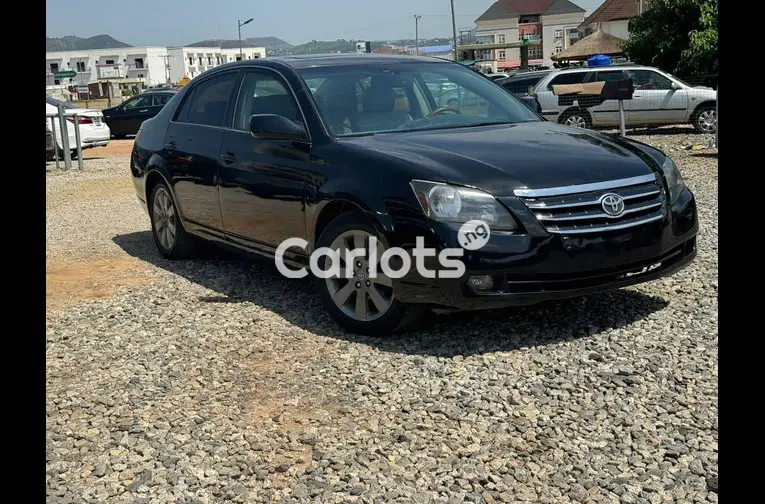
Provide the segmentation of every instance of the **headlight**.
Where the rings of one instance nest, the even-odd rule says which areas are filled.
[[[676,202],[685,187],[683,179],[677,167],[670,157],[667,156],[662,166],[663,173],[670,193],[670,203]]]
[[[516,221],[504,207],[491,195],[479,190],[445,184],[443,183],[414,180],[410,184],[426,216],[439,221],[463,223],[473,220],[482,220],[488,223],[492,229],[505,230],[514,230],[518,227]]]

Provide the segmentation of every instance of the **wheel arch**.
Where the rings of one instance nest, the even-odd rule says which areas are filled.
[[[691,121],[695,120],[698,113],[704,108],[716,108],[716,100],[707,100],[698,104],[694,109],[690,117]]]
[[[388,234],[390,227],[388,220],[363,202],[348,195],[339,196],[325,199],[316,205],[313,213],[314,217],[309,224],[307,229],[308,241],[313,250],[315,249],[322,232],[329,224],[333,220],[339,216],[348,213],[357,212],[363,215],[368,222],[382,234]]]
[[[586,118],[589,124],[589,127],[592,127],[592,116],[590,112],[585,108],[578,106],[571,106],[566,109],[558,115],[557,121],[559,124],[563,124],[567,118],[575,113],[579,113]]]

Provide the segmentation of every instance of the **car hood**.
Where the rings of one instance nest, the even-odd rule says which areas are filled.
[[[588,130],[571,128],[547,122],[531,122],[509,125],[386,134],[341,139],[363,148],[394,157],[407,162],[440,177],[446,182],[478,188],[498,196],[509,195],[516,189],[536,189],[550,187],[584,184],[646,175],[660,170],[659,165],[638,143]]]

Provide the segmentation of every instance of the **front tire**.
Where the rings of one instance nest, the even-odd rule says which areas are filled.
[[[372,279],[368,277],[369,254],[357,258],[351,263],[345,264],[345,250],[369,249],[369,237],[377,238],[377,254],[378,260],[388,245],[360,211],[340,215],[330,222],[319,238],[317,247],[327,247],[339,252],[341,256],[340,267],[343,276],[339,278],[314,278],[323,305],[333,319],[346,330],[353,333],[376,336],[386,336],[403,329],[410,324],[418,312],[416,308],[402,303],[396,299],[392,281],[377,267],[377,278]],[[326,256],[319,260],[318,265],[324,271],[328,266]],[[349,270],[353,277],[345,278],[345,272]]]
[[[149,211],[153,238],[160,253],[166,258],[171,260],[187,258],[194,254],[194,242],[192,237],[184,231],[177,209],[169,189],[166,184],[160,182],[153,187],[149,201]]]

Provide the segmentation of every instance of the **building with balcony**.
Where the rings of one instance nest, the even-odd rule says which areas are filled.
[[[551,56],[564,50],[579,39],[578,27],[584,20],[585,10],[567,0],[498,0],[475,21],[477,26],[476,43],[499,44],[528,40],[536,43],[529,45],[529,66],[552,66]],[[476,60],[481,61],[494,71],[520,68],[520,49],[516,48],[476,51]]]
[[[167,52],[166,47],[151,46],[131,47],[76,51],[58,51],[46,53],[46,86],[71,85],[78,85],[83,86],[94,83],[108,81],[119,84],[139,84],[143,86],[151,86],[165,83],[167,79],[165,64]],[[54,76],[59,72],[76,72],[74,77],[61,79]]]
[[[174,47],[167,50],[168,56],[169,71],[171,82],[176,83],[185,77],[191,79],[210,69],[220,65],[236,61],[262,58],[266,57],[266,47],[243,47],[241,57],[239,48],[223,49],[219,47]]]
[[[605,0],[591,15],[587,17],[579,27],[583,37],[595,32],[599,24],[602,31],[609,34],[625,40],[629,39],[628,23],[630,18],[639,14],[648,6],[648,0]]]

